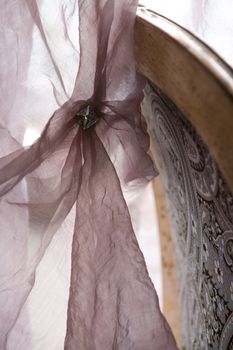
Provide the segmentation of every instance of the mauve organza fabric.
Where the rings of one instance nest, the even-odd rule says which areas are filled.
[[[39,0],[1,0],[0,47],[1,100],[0,147],[0,213],[1,217],[0,252],[0,349],[23,350],[46,349],[106,350],[113,349],[136,350],[177,349],[169,328],[160,311],[156,295],[133,231],[127,206],[122,193],[122,188],[136,188],[151,179],[155,173],[151,160],[147,154],[149,143],[144,122],[140,113],[140,105],[144,80],[136,74],[133,53],[133,31],[137,0]],[[98,111],[100,120],[96,126],[84,131],[78,124],[74,115],[88,105],[93,105]],[[35,141],[29,146],[28,135],[34,135]]]

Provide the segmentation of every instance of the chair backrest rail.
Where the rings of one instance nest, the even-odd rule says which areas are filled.
[[[233,193],[233,72],[231,68],[209,48],[189,32],[164,17],[143,8],[139,7],[137,15],[135,30],[135,48],[138,70],[147,78],[158,86],[178,107],[187,117],[207,144],[231,190]]]

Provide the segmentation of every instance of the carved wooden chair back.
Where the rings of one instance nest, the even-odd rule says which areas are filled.
[[[159,168],[167,205],[172,238],[172,247],[166,249],[175,250],[179,299],[180,328],[182,349],[193,350],[211,349],[222,350],[233,349],[233,172],[233,72],[214,52],[184,29],[163,17],[139,7],[135,31],[136,57],[139,71],[148,79],[143,107],[148,122],[153,151]],[[171,258],[162,252],[165,271],[171,263]],[[172,304],[172,293],[165,290],[168,296],[166,302]],[[164,243],[164,231],[161,230],[162,250]],[[162,205],[158,199],[158,209]]]

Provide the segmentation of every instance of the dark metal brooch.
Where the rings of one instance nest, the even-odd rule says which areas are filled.
[[[75,117],[76,117],[78,123],[83,129],[84,130],[88,129],[97,123],[99,119],[98,115],[95,110],[91,105],[86,106],[84,109],[77,113]]]

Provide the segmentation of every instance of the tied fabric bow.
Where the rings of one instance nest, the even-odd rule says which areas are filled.
[[[52,241],[61,229],[65,231],[64,224],[71,212],[76,212],[72,243],[71,272],[65,343],[66,350],[153,349],[176,349],[175,341],[159,309],[157,297],[149,277],[133,231],[127,206],[123,197],[121,186],[138,180],[147,181],[153,177],[155,172],[147,152],[149,144],[140,110],[144,80],[136,75],[133,57],[133,31],[137,0],[100,0],[94,3],[90,0],[79,0],[80,64],[72,95],[51,117],[37,141],[28,147],[16,147],[15,142],[6,127],[2,127],[4,140],[11,140],[9,148],[16,150],[0,159],[0,186],[2,229],[1,238],[1,253],[2,265],[0,292],[0,349],[31,349],[30,322],[25,316],[25,309],[33,295],[37,279],[36,271]],[[43,19],[36,1],[25,0],[20,13],[25,13],[25,20],[32,21],[43,41],[57,75],[62,83],[61,74],[56,63],[43,26]],[[13,12],[10,4],[5,8]],[[64,36],[70,41],[68,33]]]

